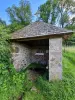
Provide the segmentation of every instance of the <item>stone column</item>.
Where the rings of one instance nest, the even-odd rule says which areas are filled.
[[[49,39],[49,81],[52,80],[61,80],[62,78],[62,38],[55,38],[53,39]]]

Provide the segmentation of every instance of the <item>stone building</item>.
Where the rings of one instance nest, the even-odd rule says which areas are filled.
[[[31,24],[18,31],[13,33],[12,35],[11,42],[12,40],[12,45],[13,49],[12,54],[13,63],[16,69],[18,70],[23,67],[26,67],[31,63],[35,62],[44,64],[48,65],[49,69],[49,80],[63,79],[62,78],[62,42],[63,38],[67,38],[74,32],[61,28],[59,28],[55,26],[53,26],[50,24],[42,22],[35,22]]]

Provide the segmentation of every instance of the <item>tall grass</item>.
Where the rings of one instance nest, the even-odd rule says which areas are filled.
[[[75,53],[68,52],[64,52],[66,53],[63,53],[63,79],[64,80],[60,81],[49,82],[43,79],[43,77],[39,77],[36,82],[36,85],[38,89],[39,89],[41,94],[44,96],[44,100],[75,100]]]
[[[65,47],[64,45],[63,50],[65,50],[69,52],[75,53],[75,46],[67,46]]]
[[[50,81],[46,80],[44,76],[38,77],[37,79],[34,83],[28,79],[27,74],[27,73],[23,71],[19,72],[16,72],[11,65],[10,69],[10,73],[11,72],[9,76],[9,71],[7,71],[5,66],[4,65],[0,65],[0,100],[75,100],[75,53],[73,52],[65,51],[67,52],[63,52],[63,80],[61,81],[54,81],[48,82]],[[36,87],[36,90],[32,90],[33,87]]]
[[[47,80],[42,76],[37,78],[36,82],[32,85],[35,86],[36,86],[36,87],[39,92],[35,91],[31,91],[31,89],[27,91],[25,91],[25,96],[24,94],[23,100],[75,100],[75,53],[73,52],[66,51],[65,54],[63,51],[63,80],[61,81],[54,81],[50,82]],[[28,82],[27,84],[29,84]]]
[[[35,91],[31,91],[31,89],[27,91],[25,91],[25,96],[24,94],[23,100],[75,100],[75,53],[73,52],[69,52],[68,50],[65,52],[63,52],[63,80],[61,81],[52,81],[50,82],[47,80],[42,76],[37,78],[36,82],[31,86],[35,86],[39,92]],[[27,83],[28,85],[26,86],[29,86],[29,82]]]

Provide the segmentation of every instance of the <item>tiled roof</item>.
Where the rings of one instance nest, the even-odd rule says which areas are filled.
[[[41,36],[46,36],[50,35],[48,36],[53,35],[61,35],[73,33],[73,32],[66,29],[60,28],[52,25],[48,23],[42,22],[35,22],[31,24],[18,31],[13,33],[12,35],[12,39],[18,39],[22,38],[20,39],[25,38],[29,38]]]

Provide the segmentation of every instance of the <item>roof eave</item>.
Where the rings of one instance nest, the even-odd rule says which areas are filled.
[[[11,38],[10,41],[25,41],[34,40],[45,39],[54,38],[58,38],[62,37],[62,38],[66,35],[72,35],[73,33],[74,32],[70,32],[66,33],[68,32],[64,33],[66,32],[63,33],[59,34],[61,33],[57,34],[53,34],[40,36],[31,37],[23,38],[25,37],[15,38]]]

